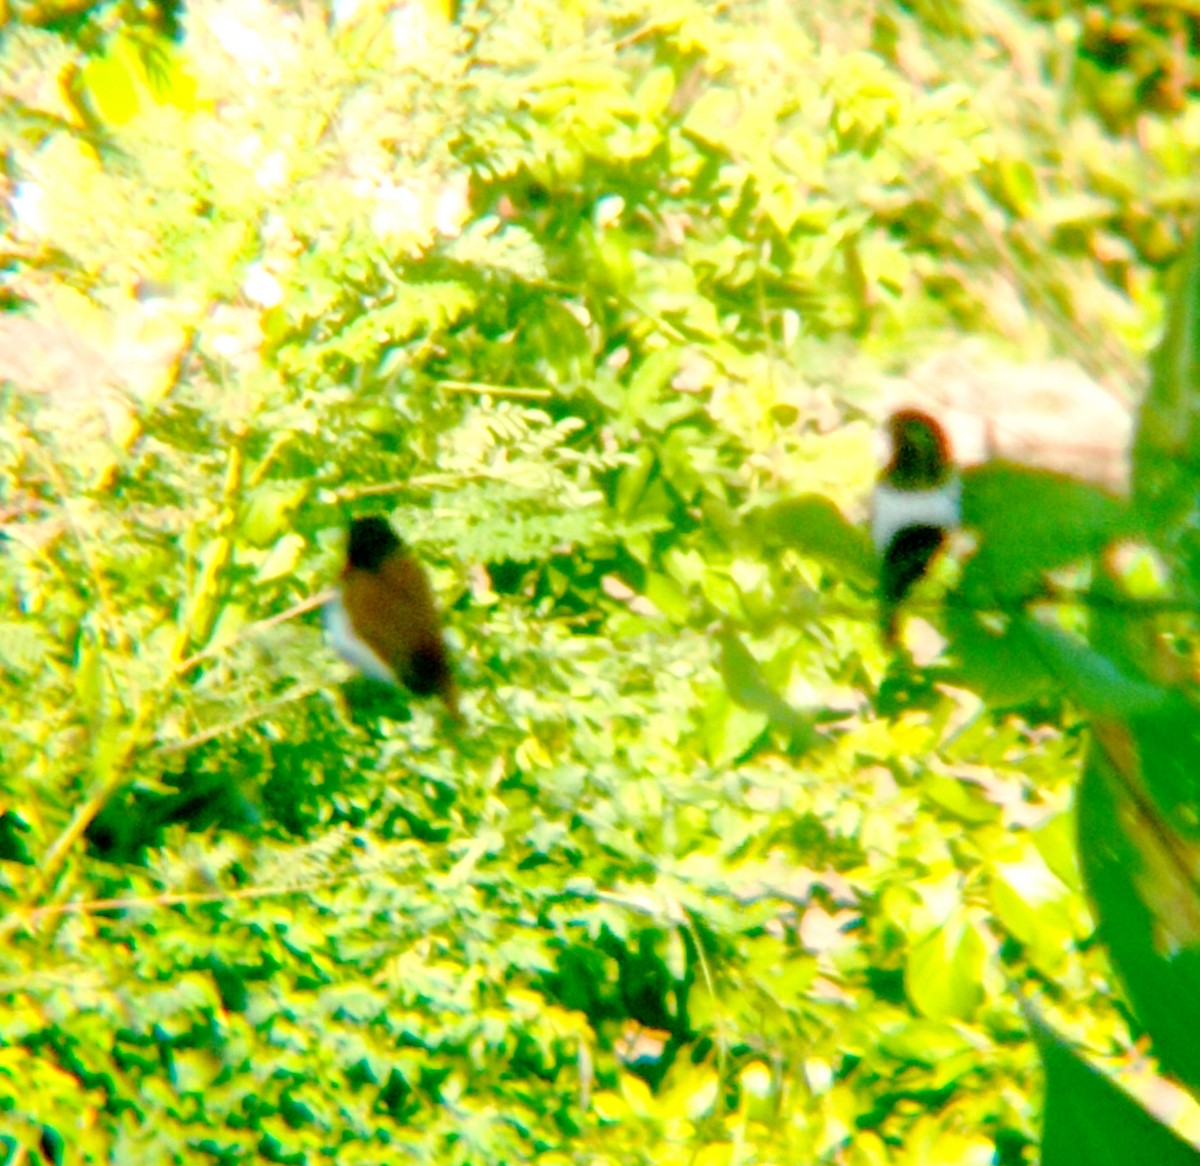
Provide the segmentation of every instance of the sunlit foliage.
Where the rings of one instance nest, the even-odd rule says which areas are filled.
[[[1103,123],[1073,67],[1090,42],[1074,17],[991,5],[603,3],[271,5],[200,0],[164,30],[162,6],[99,6],[69,30],[16,6],[0,41],[0,136],[5,158],[0,675],[0,1144],[15,1161],[570,1163],[1032,1163],[1043,1114],[1041,1064],[1022,998],[1095,1056],[1134,1059],[1135,1014],[1171,1072],[1196,1087],[1187,1041],[1158,1046],[1164,1018],[1143,1011],[1158,976],[1194,1002],[1194,890],[1183,877],[1195,769],[1155,751],[1163,738],[1194,752],[1195,376],[1195,254],[1189,253],[1139,431],[1132,501],[1005,466],[982,472],[968,496],[980,545],[913,602],[940,632],[925,669],[885,653],[875,628],[874,563],[857,526],[872,479],[877,381],[967,332],[1030,358],[1061,352],[1116,383],[1138,384],[1165,317],[1158,269],[1180,259],[1193,216],[1200,124],[1190,98]],[[457,732],[426,704],[364,704],[324,645],[311,600],[337,577],[348,515],[386,511],[430,569],[458,661],[467,726]],[[1088,1072],[1042,1032],[1064,1096]],[[1152,792],[1132,827],[1122,795]],[[1151,850],[1167,822],[1181,845]]]

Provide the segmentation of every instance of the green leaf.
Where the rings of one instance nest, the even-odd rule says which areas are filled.
[[[954,1025],[934,1020],[917,1019],[908,1022],[886,1033],[880,1044],[881,1050],[890,1056],[905,1062],[934,1066],[950,1058],[966,1053],[978,1053],[976,1046]]]
[[[265,483],[248,492],[248,503],[240,526],[244,537],[252,546],[263,547],[276,542],[285,533],[291,531],[294,513],[308,495],[310,484],[305,481]]]
[[[127,124],[141,111],[143,99],[148,96],[144,69],[133,45],[127,38],[118,37],[106,54],[94,57],[86,63],[80,73],[80,83],[94,113],[101,122],[114,126]]]
[[[635,461],[621,470],[617,482],[614,505],[617,514],[623,517],[630,517],[638,509],[657,463],[655,456],[650,447],[642,446],[635,455]]]
[[[1016,216],[1023,219],[1035,214],[1040,198],[1040,191],[1036,173],[1029,161],[1022,157],[1003,157],[997,160],[994,172],[998,182],[998,192],[1006,207]]]
[[[947,614],[946,624],[953,652],[961,669],[961,680],[994,704],[1019,704],[1051,691],[1069,697],[1090,714],[1131,716],[1161,707],[1167,696],[1160,688],[1127,674],[1111,660],[1074,637],[1024,613],[1009,616],[997,615],[983,607],[982,614],[957,602]]]
[[[1030,597],[1041,588],[1046,573],[1056,568],[1090,558],[1128,529],[1128,517],[1120,503],[1095,487],[1062,475],[996,461],[968,470],[964,475],[962,509],[964,525],[979,532],[980,548],[964,567],[961,586],[963,593],[980,606]]]
[[[1193,872],[1200,868],[1200,846],[1195,825],[1200,804],[1195,788],[1200,765],[1200,739],[1194,715],[1144,718],[1127,727],[1116,723],[1098,723],[1078,796],[1079,852],[1083,874],[1098,911],[1099,934],[1123,980],[1136,1014],[1153,1039],[1155,1054],[1164,1066],[1195,1090],[1200,1089],[1200,1049],[1190,1035],[1200,1026],[1200,896]]]
[[[812,730],[811,720],[790,706],[768,683],[756,659],[737,636],[729,629],[719,628],[715,635],[720,670],[730,697],[739,707],[762,717],[792,735],[793,739],[810,735]],[[746,722],[748,734],[752,725],[760,723],[755,719]]]
[[[644,590],[645,597],[658,609],[679,623],[685,622],[692,608],[687,595],[669,576],[654,572],[647,575]]]
[[[997,806],[988,801],[977,788],[970,784],[949,776],[929,775],[922,784],[923,796],[947,813],[970,825],[976,826],[998,820],[1000,811]]]
[[[683,129],[699,138],[710,146],[721,147],[728,145],[740,118],[740,100],[734,92],[720,86],[713,86],[704,89],[698,98],[690,107],[683,123]]]
[[[905,965],[905,984],[908,997],[919,1013],[931,1019],[969,1019],[983,999],[982,974],[986,948],[977,928],[962,911],[955,911],[939,926],[913,945]]]
[[[1167,694],[1158,687],[1127,674],[1105,656],[1073,637],[1033,619],[1021,617],[1013,621],[1012,630],[1028,654],[1028,658],[1044,669],[1053,685],[1066,692],[1081,707],[1096,716],[1133,716],[1147,713],[1162,707],[1167,701]]]
[[[299,562],[306,546],[304,538],[294,532],[281,537],[258,568],[254,581],[261,583],[288,576],[292,573]]]
[[[633,99],[633,107],[638,110],[645,119],[652,121],[657,120],[666,112],[675,90],[675,75],[670,67],[663,65],[648,72],[638,86]]]
[[[1043,1166],[1140,1166],[1196,1166],[1200,1161],[1200,1152],[1151,1115],[1136,1100],[1062,1042],[1048,1027],[1036,1019],[1032,1025],[1046,1074],[1046,1095],[1040,1160]]]
[[[1030,949],[1031,957],[1037,966],[1052,973],[1060,968],[1074,935],[1073,901],[1069,891],[1048,868],[1037,851],[1031,846],[1013,860],[998,861],[992,866],[991,900],[997,919],[1013,937]]]
[[[705,750],[710,763],[716,768],[726,765],[747,753],[764,732],[770,721],[768,714],[758,709],[748,709],[734,702],[723,692],[713,694],[706,703],[704,711],[704,728]]]
[[[990,704],[1001,706],[1023,704],[1055,688],[1054,678],[1032,650],[1024,631],[1028,617],[983,619],[968,605],[956,603],[948,608],[945,621],[952,654],[958,665],[959,682],[977,692]]]
[[[1161,529],[1191,511],[1200,481],[1200,318],[1200,230],[1193,224],[1191,240],[1173,275],[1165,331],[1151,361],[1151,382],[1140,409],[1132,453],[1134,497],[1138,506]]]
[[[624,411],[626,423],[634,427],[642,422],[679,366],[680,355],[677,349],[664,348],[650,354],[640,365],[629,382]]]

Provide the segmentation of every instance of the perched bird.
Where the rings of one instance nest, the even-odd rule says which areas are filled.
[[[876,482],[872,500],[871,535],[880,560],[879,586],[883,632],[888,643],[896,640],[898,604],[923,574],[949,532],[960,524],[962,484],[952,460],[948,441],[938,421],[916,409],[902,409],[889,417],[888,428],[892,448],[891,459]]]
[[[424,571],[385,518],[378,516],[355,517],[350,524],[347,559],[339,589],[323,608],[323,621],[329,642],[342,657],[368,677],[389,684],[403,683],[416,696],[438,695],[454,719],[460,719],[453,675],[432,591]]]

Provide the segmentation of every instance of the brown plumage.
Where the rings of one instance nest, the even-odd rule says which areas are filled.
[[[402,683],[417,696],[438,695],[454,718],[460,719],[452,670],[433,593],[423,569],[385,519],[376,515],[353,519],[350,529],[347,560],[339,593],[328,612],[326,624],[335,648],[348,660],[374,679]]]

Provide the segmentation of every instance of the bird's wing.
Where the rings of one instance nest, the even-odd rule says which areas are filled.
[[[322,622],[328,643],[343,659],[369,678],[386,683],[396,684],[396,677],[392,670],[367,642],[360,637],[353,628],[340,593],[336,593],[322,607]]]
[[[403,555],[392,555],[374,572],[355,570],[347,574],[343,586],[344,603],[353,616],[355,629],[361,638],[407,685],[420,694],[442,689],[450,674],[433,594],[423,569],[414,559]]]

